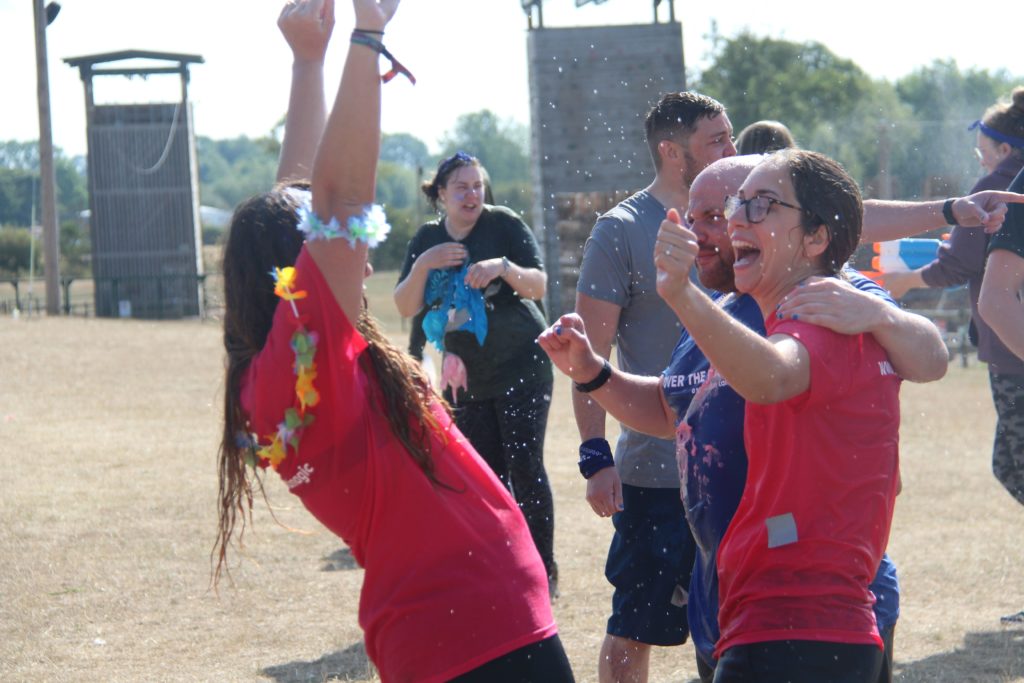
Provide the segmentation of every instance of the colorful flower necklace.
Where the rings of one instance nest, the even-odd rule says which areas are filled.
[[[241,436],[248,446],[250,465],[269,465],[276,470],[278,466],[288,455],[288,450],[297,451],[302,433],[315,420],[311,409],[319,403],[320,397],[314,383],[317,376],[315,357],[319,336],[305,327],[295,302],[308,296],[307,291],[294,289],[297,272],[293,266],[275,269],[270,273],[275,283],[274,294],[288,303],[299,324],[290,341],[290,346],[296,357],[292,367],[297,379],[294,388],[295,404],[285,411],[284,418],[277,426],[276,432],[258,439],[255,434]],[[336,217],[326,224],[314,214],[308,205],[308,191],[300,198],[298,229],[310,240],[345,238],[353,247],[356,241],[362,241],[373,247],[384,241],[390,229],[381,206],[375,205],[367,207],[362,214],[349,219],[345,230],[340,229]]]

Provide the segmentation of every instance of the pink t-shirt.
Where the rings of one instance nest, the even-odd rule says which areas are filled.
[[[297,456],[291,452],[277,469],[291,490],[320,522],[346,542],[366,572],[358,610],[368,652],[384,682],[445,681],[509,652],[556,634],[545,572],[522,515],[511,496],[439,406],[434,410],[447,441],[431,437],[436,477],[444,486],[432,483],[392,433],[383,410],[378,386],[359,361],[367,345],[337,304],[313,259],[304,248],[295,265],[297,275],[293,291],[306,290],[308,297],[295,302],[305,327],[318,335],[315,384],[321,400],[311,411],[315,419],[302,435]],[[295,380],[290,340],[299,323],[288,302],[280,302],[265,347],[253,361],[242,382],[241,399],[257,435],[273,434],[287,409],[293,405]],[[333,618],[325,609],[325,624]]]
[[[799,340],[808,351],[811,366],[810,387],[805,393],[775,405],[746,404],[745,441],[749,464],[746,487],[735,516],[720,546],[718,557],[721,637],[716,647],[716,657],[735,645],[790,639],[881,645],[872,608],[874,598],[868,590],[887,544],[898,480],[899,379],[882,348],[871,335],[845,336],[805,322],[767,320],[767,334],[786,334]]]

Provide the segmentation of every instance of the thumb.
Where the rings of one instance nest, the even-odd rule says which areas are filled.
[[[681,225],[682,223],[680,215],[677,209],[673,208],[670,208],[667,213],[666,219],[670,221]]]

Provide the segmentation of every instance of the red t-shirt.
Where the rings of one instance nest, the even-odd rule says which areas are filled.
[[[785,334],[800,340],[810,356],[810,387],[805,393],[775,405],[746,404],[745,441],[749,462],[747,482],[738,510],[720,546],[718,557],[721,637],[716,647],[716,657],[735,645],[790,639],[881,645],[872,608],[874,598],[868,590],[887,544],[898,480],[899,379],[882,348],[871,335],[845,336],[805,322],[769,318],[766,334]]]
[[[439,406],[433,410],[447,437],[447,444],[435,436],[432,441],[436,478],[450,488],[433,484],[392,433],[383,410],[378,386],[358,362],[367,345],[337,304],[313,259],[304,248],[295,265],[297,276],[292,291],[306,290],[308,297],[294,302],[307,329],[319,335],[315,357],[320,403],[311,409],[315,420],[302,434],[297,457],[291,450],[277,470],[293,492],[319,521],[344,540],[366,571],[358,611],[368,654],[385,682],[445,681],[509,652],[556,634],[545,572],[522,515],[512,497]],[[243,378],[241,397],[254,431],[262,437],[274,433],[295,398],[294,354],[289,343],[299,323],[287,301],[279,303],[267,342]],[[325,610],[325,623],[333,617]]]

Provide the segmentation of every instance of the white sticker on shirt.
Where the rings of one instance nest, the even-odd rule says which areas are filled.
[[[797,528],[794,516],[790,513],[768,518],[765,522],[768,534],[768,548],[774,548],[798,542],[798,537]]]

